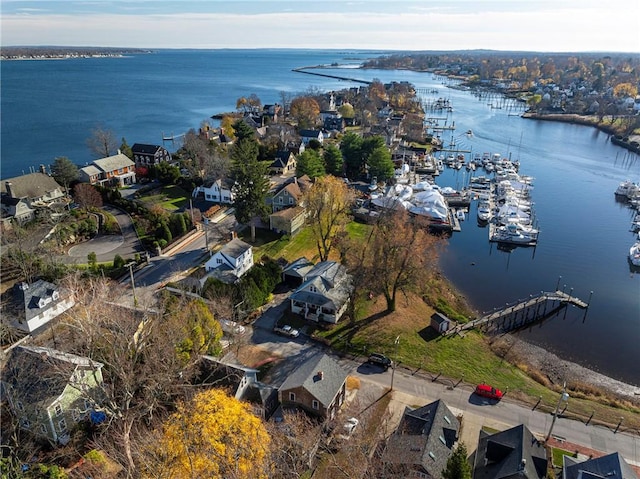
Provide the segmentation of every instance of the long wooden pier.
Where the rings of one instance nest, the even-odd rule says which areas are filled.
[[[305,74],[318,76],[335,79],[345,81],[349,81],[368,85],[373,82],[349,77],[334,75],[315,72],[308,71],[303,68],[296,68],[291,71]]]
[[[551,292],[542,292],[536,296],[532,295],[527,299],[506,306],[467,323],[457,326],[446,331],[445,335],[461,333],[466,330],[476,329],[488,332],[506,332],[523,327],[544,319],[564,308],[572,305],[585,310],[585,315],[590,303],[559,290]]]

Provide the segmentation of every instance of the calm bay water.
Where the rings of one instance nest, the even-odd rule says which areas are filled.
[[[629,231],[633,211],[616,201],[613,193],[618,183],[626,179],[640,180],[640,159],[609,143],[607,135],[588,127],[528,120],[509,115],[508,109],[495,110],[469,93],[446,88],[430,74],[405,71],[339,70],[340,74],[362,79],[405,80],[419,87],[439,90],[438,96],[449,98],[455,108],[449,119],[457,123],[453,137],[459,147],[476,152],[498,152],[521,161],[521,172],[535,177],[533,196],[541,234],[538,247],[504,252],[489,243],[487,230],[476,225],[474,204],[461,233],[454,234],[440,264],[444,272],[481,312],[536,293],[554,289],[557,285],[587,301],[593,291],[588,314],[574,308],[520,335],[562,356],[621,380],[640,386],[640,275],[631,273],[626,256],[635,236]],[[67,156],[80,165],[92,160],[84,142],[98,124],[127,139],[130,145],[136,142],[161,144],[162,133],[178,135],[196,127],[214,113],[234,110],[236,98],[256,93],[264,103],[280,102],[280,91],[295,94],[313,88],[325,91],[355,86],[349,83],[292,72],[293,67],[339,62],[355,64],[378,53],[364,52],[264,50],[222,50],[214,51],[167,51],[124,58],[2,62],[1,177],[16,176],[42,163],[50,164],[56,156]],[[467,180],[464,170],[449,170],[436,179],[441,186],[461,187]],[[470,128],[474,134],[470,137],[463,134]]]

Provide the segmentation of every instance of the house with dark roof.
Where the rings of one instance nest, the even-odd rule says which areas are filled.
[[[639,479],[638,475],[618,452],[604,456],[590,459],[582,462],[567,455],[563,455],[563,470],[562,479],[568,479]]]
[[[11,350],[3,371],[1,384],[11,410],[18,420],[19,427],[53,443],[65,444],[70,439],[70,432],[76,424],[85,419],[98,409],[103,397],[102,364],[87,358],[45,347],[17,346]]]
[[[263,419],[268,420],[279,405],[278,398],[278,388],[263,383],[256,378],[259,370],[205,355],[200,362],[199,372],[196,382],[205,386],[220,387],[227,389],[236,399],[250,403],[254,414]]]
[[[333,419],[336,415],[345,400],[347,373],[339,363],[324,353],[316,353],[294,369],[279,388],[278,397],[283,408],[300,408],[311,415],[327,419]]]
[[[301,136],[302,141],[304,145],[308,145],[311,140],[317,140],[322,145],[325,136],[321,130],[312,130],[304,129],[299,131],[299,135]]]
[[[396,477],[420,477],[440,479],[444,469],[458,439],[461,423],[441,399],[419,408],[406,407],[402,418],[397,428],[389,438],[382,459],[386,472]]]
[[[292,312],[312,321],[323,321],[336,324],[346,311],[353,289],[352,277],[346,271],[345,267],[334,261],[324,261],[317,264],[304,275],[302,284],[290,295],[290,304]]]
[[[136,167],[141,166],[147,167],[158,164],[162,162],[170,162],[172,159],[170,152],[162,146],[136,143],[131,148],[134,162]]]
[[[505,431],[489,434],[484,431],[480,432],[478,447],[474,455],[473,474],[473,479],[504,479],[508,478],[531,479],[545,479],[547,471],[547,459],[545,445],[535,437],[526,426],[521,424]]]
[[[30,284],[23,282],[14,285],[12,301],[3,309],[3,322],[23,332],[32,333],[45,325],[75,305],[75,300],[71,292],[60,288],[53,284],[41,279]]]
[[[92,184],[107,185],[113,185],[121,187],[136,183],[135,163],[125,155],[119,151],[116,155],[94,160],[91,164],[79,169],[79,175],[80,181]]]
[[[223,246],[205,263],[204,267],[208,274],[200,281],[203,285],[208,277],[213,277],[225,283],[230,284],[236,283],[253,265],[253,259],[252,246],[237,238],[234,238]]]
[[[304,257],[300,257],[287,265],[283,268],[282,275],[283,281],[291,285],[299,286],[304,282],[308,274],[315,266],[313,262]]]
[[[273,213],[284,209],[299,206],[303,197],[303,193],[296,177],[293,181],[287,182],[278,189],[272,197],[271,202]]]
[[[24,175],[7,179],[0,182],[0,199],[3,215],[15,219],[20,225],[34,218],[36,207],[45,207],[62,200],[65,196],[62,186],[57,183],[54,178],[42,172],[36,172]]]
[[[296,157],[291,151],[287,150],[281,150],[276,152],[274,161],[271,164],[269,168],[269,173],[272,175],[284,175],[296,173],[295,172],[297,165]]]

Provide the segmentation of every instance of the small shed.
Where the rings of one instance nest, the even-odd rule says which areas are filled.
[[[445,315],[441,313],[437,312],[431,316],[430,326],[438,332],[443,333],[449,329],[451,325],[451,320]]]

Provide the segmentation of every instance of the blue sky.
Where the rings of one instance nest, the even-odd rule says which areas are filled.
[[[554,52],[583,51],[640,52],[640,0],[634,0],[475,0],[428,0],[298,1],[250,0],[67,0],[1,0],[0,21],[2,45],[55,45],[157,48],[350,48],[396,50],[443,50],[478,49],[544,51]]]

